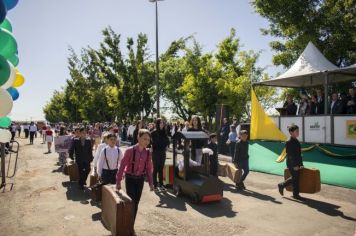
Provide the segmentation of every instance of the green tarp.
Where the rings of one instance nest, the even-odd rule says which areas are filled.
[[[356,189],[356,159],[344,158],[340,157],[336,158],[325,154],[316,148],[311,151],[305,152],[302,153],[304,166],[308,168],[315,168],[320,170],[321,180],[322,183],[344,187]],[[283,176],[286,166],[285,162],[280,163],[274,162],[282,152],[285,143],[280,142],[258,141],[250,141],[249,153],[250,157],[250,170]],[[348,155],[356,154],[356,148],[346,148],[331,146],[323,146],[323,147],[335,153],[347,156]],[[307,147],[311,145],[302,145],[302,147]]]

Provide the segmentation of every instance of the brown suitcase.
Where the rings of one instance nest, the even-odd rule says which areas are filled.
[[[301,193],[316,193],[321,191],[320,171],[317,169],[304,168],[300,170],[299,183],[299,188]],[[286,180],[287,179],[291,176],[288,168],[286,168],[284,172],[284,176]],[[285,189],[288,191],[293,191],[293,189],[292,185],[290,185]]]
[[[123,190],[117,191],[115,185],[104,185],[102,189],[102,219],[105,226],[109,228],[113,236],[125,236],[134,235],[134,203],[130,198]]]
[[[79,172],[77,164],[74,161],[68,164],[68,172],[70,180],[71,181],[78,181],[79,179]]]
[[[241,174],[239,169],[237,169],[233,163],[228,163],[226,166],[227,172],[227,176],[235,183],[237,183],[239,181]]]
[[[102,199],[102,187],[105,185],[102,183],[96,183],[95,185],[91,186],[91,196],[92,200],[96,202],[100,202]]]
[[[95,173],[94,175],[90,175],[90,179],[89,184],[90,187],[93,186],[98,183],[98,175]]]
[[[224,164],[218,163],[218,168],[217,175],[219,176],[226,177],[227,175],[227,167],[225,163]]]

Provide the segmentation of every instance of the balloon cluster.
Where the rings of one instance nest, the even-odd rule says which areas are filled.
[[[19,0],[0,0],[0,142],[4,143],[10,141],[11,134],[6,128],[11,125],[11,119],[7,116],[11,111],[13,106],[13,102],[19,98],[19,91],[16,89],[24,84],[24,78],[22,74],[16,68],[19,63],[17,43],[15,38],[12,32],[12,26],[10,20],[6,16],[9,10],[13,9],[17,4]]]

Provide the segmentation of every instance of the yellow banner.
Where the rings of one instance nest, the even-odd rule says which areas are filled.
[[[287,138],[279,129],[275,124],[273,120],[265,113],[257,98],[255,93],[253,89],[251,89],[251,125],[250,136],[251,140],[256,139],[262,140],[285,141],[287,140]]]

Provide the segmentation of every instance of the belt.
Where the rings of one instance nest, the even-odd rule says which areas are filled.
[[[144,175],[140,175],[140,176],[129,174],[125,174],[126,177],[134,179],[143,179],[144,177]]]

